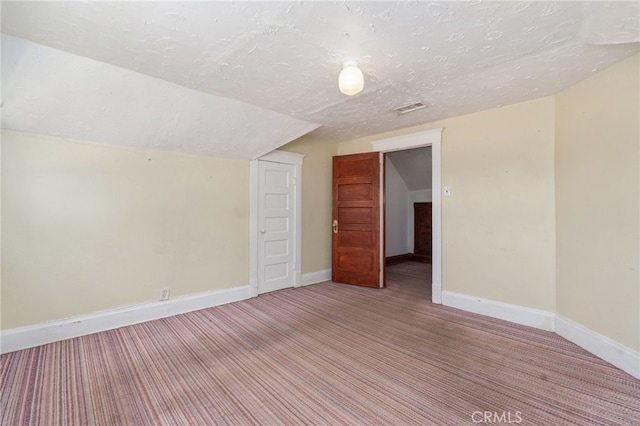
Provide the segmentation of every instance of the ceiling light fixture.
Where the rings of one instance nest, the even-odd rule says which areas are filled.
[[[343,68],[339,76],[339,88],[342,93],[351,96],[356,94],[363,90],[364,84],[364,80],[362,72],[358,67],[356,61],[345,61],[343,64]]]

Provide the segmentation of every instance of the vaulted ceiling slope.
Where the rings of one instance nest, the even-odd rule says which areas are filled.
[[[3,37],[3,52],[9,43],[10,64],[3,59],[3,125],[21,130],[45,125],[65,136],[78,135],[85,139],[121,138],[126,143],[156,143],[166,148],[240,157],[253,156],[318,127],[313,134],[335,140],[355,138],[553,94],[640,50],[639,2],[479,2],[375,1],[303,2],[14,2],[2,1],[2,31],[6,34],[66,52],[60,54],[15,38]],[[353,97],[344,96],[337,90],[337,76],[344,60],[357,60],[365,76],[365,91]],[[400,117],[389,110],[420,100],[430,107]],[[26,105],[33,105],[35,113],[27,113]],[[107,132],[109,126],[122,128]]]
[[[387,159],[392,162],[409,191],[422,190],[431,189],[432,185],[431,148],[432,147],[417,148],[398,151],[387,153]]]
[[[165,150],[207,156],[252,159],[271,151],[315,129],[318,125],[246,103],[201,92],[115,66],[9,36],[2,35],[2,126],[7,129],[47,134],[83,140]]]

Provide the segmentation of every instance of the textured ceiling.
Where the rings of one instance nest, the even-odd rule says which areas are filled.
[[[221,107],[223,100],[237,100],[297,121],[274,120],[272,125],[260,126],[260,133],[281,138],[280,145],[296,133],[319,126],[314,134],[336,140],[355,138],[553,94],[640,50],[639,2],[429,2],[425,1],[309,2],[2,2],[2,29],[4,33],[159,79],[211,96],[222,121],[239,122],[238,109]],[[365,76],[365,91],[353,97],[342,95],[337,88],[337,77],[343,61],[349,59],[358,61]],[[84,106],[81,91],[54,94],[69,103],[77,102],[97,114],[103,106],[99,101]],[[430,107],[400,117],[389,110],[421,100]],[[123,103],[120,109],[135,121],[137,117],[147,118],[144,105]],[[256,153],[275,145],[250,139]],[[141,119],[136,134],[144,134],[151,123]],[[241,139],[228,139],[230,131],[222,132],[227,144],[241,144]],[[216,133],[204,128],[192,134],[215,137]],[[3,116],[12,108],[3,93]],[[77,76],[56,62],[62,80],[66,72]],[[94,66],[95,73],[109,73],[113,70]],[[5,67],[3,60],[3,90],[13,83],[4,79]],[[20,54],[13,67],[22,70]],[[207,119],[189,125],[207,126]],[[279,127],[291,128],[280,136]],[[46,68],[49,63],[33,60]],[[62,129],[73,134],[73,128]]]
[[[431,154],[431,147],[418,148],[392,152],[386,154],[388,160],[391,161],[403,180],[409,191],[431,189],[432,185]]]
[[[2,40],[2,127],[8,129],[102,142],[210,156],[251,159],[262,155],[315,129],[317,125],[245,103],[200,92],[122,68],[5,35]]]

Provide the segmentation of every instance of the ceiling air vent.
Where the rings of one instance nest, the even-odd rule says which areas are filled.
[[[392,110],[390,111],[396,113],[399,115],[401,115],[405,114],[421,109],[428,107],[426,106],[428,105],[422,102],[418,102],[414,103],[399,107]]]

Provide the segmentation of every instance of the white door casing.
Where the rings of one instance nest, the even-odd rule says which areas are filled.
[[[427,146],[431,146],[432,152],[432,246],[432,303],[442,304],[442,227],[441,204],[441,140],[443,127],[430,130],[378,140],[372,142],[372,150],[379,152],[390,152]],[[386,230],[381,222],[381,237]],[[384,191],[384,185],[380,186],[380,192]],[[380,241],[384,241],[383,236]]]
[[[250,243],[250,287],[252,296],[267,292],[301,285],[301,223],[300,219],[301,205],[301,171],[303,155],[281,151],[275,151],[251,162]]]

